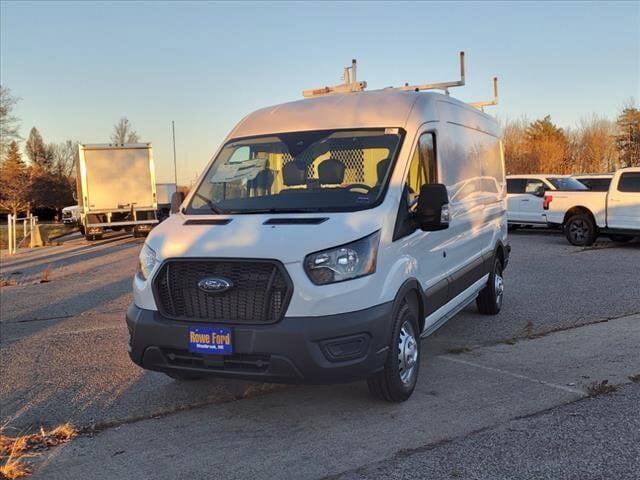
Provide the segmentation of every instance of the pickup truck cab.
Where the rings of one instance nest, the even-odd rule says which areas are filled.
[[[232,130],[178,210],[150,233],[140,254],[140,266],[133,282],[134,301],[127,313],[130,355],[136,364],[183,380],[207,375],[278,382],[332,383],[366,379],[373,394],[387,401],[405,401],[415,389],[422,354],[420,341],[474,300],[480,312],[494,316],[502,309],[505,269],[508,259],[505,182],[500,130],[494,118],[465,103],[442,94],[390,88],[385,90],[324,95],[265,108],[248,115]]]
[[[543,200],[545,192],[559,189],[568,190],[587,190],[586,186],[567,175],[540,174],[507,175],[507,187],[508,223],[511,230],[524,225],[531,226],[546,226],[546,221],[544,217]]]
[[[550,226],[562,226],[568,241],[572,244],[578,246],[592,245],[599,234],[606,234],[615,241],[626,242],[636,236],[640,236],[640,167],[619,169],[613,176],[608,190],[604,192],[591,190],[583,191],[569,191],[559,190],[547,193],[544,198],[545,219]]]

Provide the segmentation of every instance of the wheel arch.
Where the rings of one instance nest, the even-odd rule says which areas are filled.
[[[404,299],[408,302],[410,308],[418,318],[419,334],[421,333],[424,328],[425,320],[425,308],[426,300],[422,289],[418,280],[414,278],[409,278],[400,287],[394,299],[393,316],[397,313]]]
[[[569,219],[576,215],[585,214],[589,216],[593,222],[595,228],[597,225],[596,220],[592,211],[587,207],[581,205],[577,205],[570,208],[565,214],[563,220],[563,225],[566,225]]]

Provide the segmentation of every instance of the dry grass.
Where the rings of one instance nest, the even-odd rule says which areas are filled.
[[[41,273],[41,277],[39,283],[46,283],[50,282],[51,269],[50,267],[46,267]]]
[[[13,286],[17,285],[17,283],[14,279],[6,278],[0,278],[0,288],[3,287]]]
[[[30,469],[24,460],[50,448],[67,442],[74,438],[77,434],[76,430],[69,424],[63,424],[51,430],[47,431],[41,427],[39,432],[33,434],[21,435],[13,437],[0,432],[0,476],[9,480],[17,479],[26,476],[30,473]]]
[[[457,354],[468,353],[473,351],[473,348],[468,346],[464,346],[460,347],[447,349],[447,353],[453,354]]]
[[[609,384],[608,380],[605,379],[600,382],[596,381],[588,385],[586,391],[589,396],[596,396],[610,393],[614,392],[618,389],[615,385]]]

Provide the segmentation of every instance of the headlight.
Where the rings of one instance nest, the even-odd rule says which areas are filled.
[[[156,263],[156,254],[151,248],[144,244],[139,255],[138,273],[142,279],[146,280],[152,271]]]
[[[364,238],[348,244],[311,254],[305,258],[304,267],[307,274],[314,284],[321,285],[338,282],[364,276],[375,272],[380,232],[378,231]]]

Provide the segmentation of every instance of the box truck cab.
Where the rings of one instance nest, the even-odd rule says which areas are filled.
[[[422,354],[420,341],[474,300],[482,313],[496,315],[501,309],[504,292],[503,272],[508,260],[505,180],[499,127],[494,119],[469,105],[442,94],[394,89],[326,95],[266,108],[248,115],[231,132],[177,212],[151,232],[140,254],[140,266],[133,283],[134,301],[127,313],[131,359],[143,368],[160,371],[179,379],[197,378],[205,374],[264,381],[330,383],[367,379],[372,394],[389,401],[405,401],[415,388]]]

